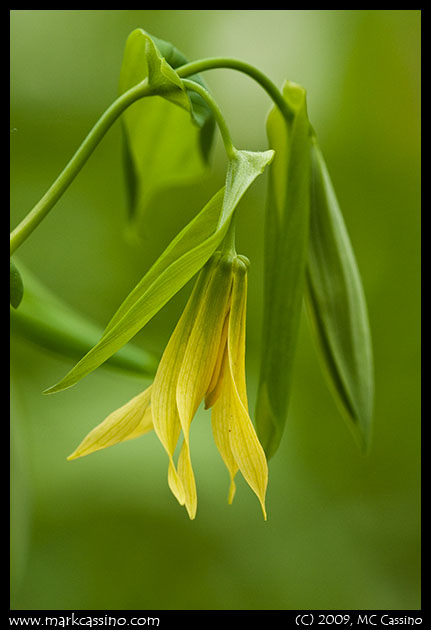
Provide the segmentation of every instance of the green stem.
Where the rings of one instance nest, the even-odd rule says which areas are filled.
[[[236,255],[235,238],[235,214],[231,220],[228,230],[222,242],[221,250],[223,254],[231,254]]]
[[[228,127],[219,107],[214,99],[205,88],[204,88],[199,84],[191,80],[183,79],[183,84],[185,88],[192,90],[199,94],[205,101],[211,109],[214,114],[215,118],[220,130],[226,152],[229,159],[232,159],[237,151],[233,144]]]
[[[281,92],[275,84],[262,72],[253,66],[245,62],[236,59],[224,57],[215,57],[195,61],[176,68],[177,74],[181,77],[185,77],[211,69],[224,68],[234,69],[244,73],[254,79],[269,95],[279,109],[282,114],[289,123],[292,119],[293,113],[286,102]]]
[[[152,90],[148,85],[147,79],[127,91],[114,101],[109,108],[105,111],[56,180],[40,200],[16,228],[10,234],[10,255],[14,253],[45,217],[74,179],[107,131],[122,113],[127,108],[138,99],[153,94]]]

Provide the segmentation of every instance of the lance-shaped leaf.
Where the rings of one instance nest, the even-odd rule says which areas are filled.
[[[259,387],[256,408],[256,424],[258,435],[268,458],[277,450],[285,425],[292,379],[294,355],[297,341],[303,296],[305,271],[308,245],[309,212],[310,151],[309,128],[305,91],[302,87],[287,81],[283,89],[283,95],[292,115],[288,121],[277,108],[272,108],[267,121],[267,130],[270,146],[275,149],[275,157],[269,171],[265,234],[264,313]]]
[[[145,211],[155,193],[167,186],[188,184],[200,178],[207,168],[214,135],[215,124],[213,114],[201,96],[195,93],[187,94],[173,68],[187,63],[187,59],[172,44],[151,36],[141,29],[136,29],[129,35],[126,45],[120,77],[120,94],[147,78],[159,96],[145,97],[134,104],[123,114],[124,163],[129,202],[130,217],[138,231],[142,228]],[[206,87],[197,74],[189,78]]]
[[[312,165],[309,256],[307,272],[307,304],[313,331],[331,389],[344,415],[347,419],[363,451],[369,446],[372,417],[374,385],[373,372],[372,346],[365,299],[360,276],[351,244],[324,159],[314,138],[312,144]]]
[[[18,311],[11,309],[11,332],[15,335],[22,337],[43,348],[62,356],[77,360],[97,342],[101,334],[101,328],[65,303],[46,287],[29,270],[23,269],[26,286],[26,291],[20,307]],[[146,376],[153,376],[157,366],[157,360],[153,355],[135,346],[130,345],[122,349],[108,360],[107,365],[131,374]]]
[[[53,393],[69,387],[73,385],[100,365],[131,339],[202,267],[216,250],[225,235],[236,207],[248,188],[273,157],[273,151],[258,153],[243,151],[236,151],[234,156],[229,162],[225,188],[218,191],[197,216],[178,234],[120,306],[108,325],[101,339],[58,384],[48,389],[45,393]]]

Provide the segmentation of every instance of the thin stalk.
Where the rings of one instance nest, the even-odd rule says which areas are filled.
[[[232,58],[222,57],[215,57],[195,61],[176,68],[177,73],[181,78],[212,69],[230,68],[241,72],[253,78],[268,94],[288,122],[292,120],[293,114],[285,100],[281,92],[272,80],[267,77],[264,73],[246,62]]]
[[[147,78],[140,83],[124,93],[110,105],[108,109],[104,112],[59,176],[42,198],[11,233],[10,238],[10,254],[12,255],[46,216],[79,172],[107,131],[122,113],[133,103],[143,97],[151,95],[153,91],[148,85]]]
[[[227,155],[229,159],[233,158],[236,152],[236,148],[234,147],[228,127],[219,107],[214,98],[210,95],[208,91],[199,84],[191,80],[183,79],[183,83],[184,87],[198,93],[205,101],[211,109],[214,115],[219,128]]]
[[[229,254],[236,255],[235,238],[235,214],[231,220],[228,230],[222,242],[221,250],[223,254]]]

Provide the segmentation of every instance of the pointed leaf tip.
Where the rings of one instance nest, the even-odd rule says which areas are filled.
[[[355,256],[328,171],[322,154],[315,139],[312,146],[312,168],[310,236],[306,289],[307,304],[314,337],[331,392],[354,433],[361,452],[368,452],[371,438],[374,386],[372,346],[365,296]]]

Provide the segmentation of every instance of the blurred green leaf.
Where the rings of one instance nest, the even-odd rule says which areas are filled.
[[[11,587],[18,592],[24,578],[28,559],[28,552],[31,540],[32,510],[32,479],[29,462],[28,439],[25,429],[25,414],[26,410],[22,403],[22,398],[15,369],[12,360],[11,364],[10,393],[10,407],[11,411],[10,434],[10,562]]]
[[[366,450],[370,442],[374,391],[372,347],[365,299],[360,276],[351,244],[324,159],[315,139],[312,141],[311,207],[310,214],[310,241],[306,288],[307,303],[315,339],[330,386],[362,449]]]
[[[11,310],[11,332],[32,342],[45,349],[76,360],[89,350],[100,339],[101,330],[98,326],[74,310],[57,297],[29,272],[25,270],[26,291],[19,311]],[[143,350],[130,345],[111,357],[108,365],[135,375],[150,376],[154,374],[157,364],[156,358]]]
[[[178,234],[120,306],[108,325],[101,339],[59,383],[48,389],[45,393],[53,393],[69,387],[73,385],[96,368],[132,338],[199,270],[207,261],[224,238],[234,211],[245,192],[273,157],[273,151],[258,153],[243,151],[236,151],[234,158],[229,161],[225,188],[218,191],[198,215]]]
[[[180,79],[173,69],[187,63],[187,59],[171,43],[152,37],[141,29],[136,29],[128,36],[120,77],[120,95],[147,77],[150,83],[158,86],[158,96],[141,99],[125,112],[122,119],[124,136],[124,166],[129,200],[130,216],[138,233],[142,229],[146,209],[155,193],[164,187],[178,184],[185,185],[198,180],[207,169],[210,150],[212,145],[215,125],[213,114],[200,95],[193,93],[189,95],[183,88]],[[189,78],[206,87],[197,74]]]
[[[278,448],[285,425],[292,379],[293,363],[303,299],[305,268],[308,246],[310,162],[309,124],[306,105],[306,93],[302,87],[287,81],[283,88],[283,95],[293,115],[290,121],[286,120],[275,106],[271,111],[267,121],[267,130],[270,146],[275,149],[275,158],[269,172],[269,182],[266,215],[264,293],[264,308],[260,376],[256,409],[256,424],[258,435],[268,457],[272,456]]]
[[[10,303],[16,310],[21,302],[23,295],[24,288],[22,279],[19,271],[16,266],[12,260],[10,260]]]

